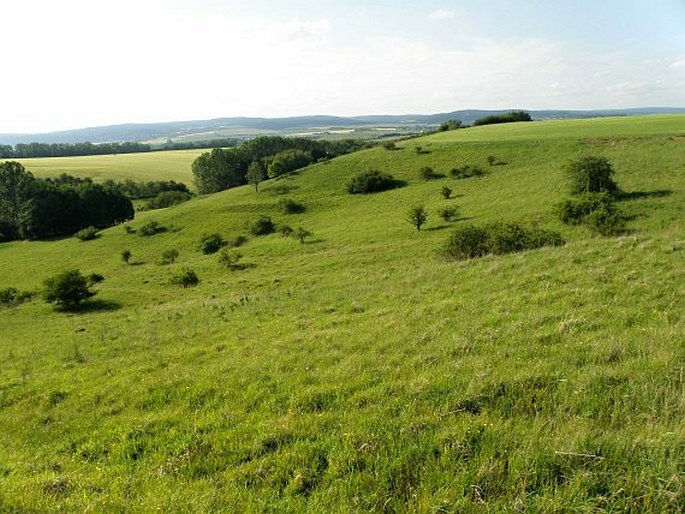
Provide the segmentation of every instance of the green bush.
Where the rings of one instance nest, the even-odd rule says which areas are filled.
[[[0,290],[0,306],[6,307],[10,307],[18,305],[27,301],[31,299],[35,294],[31,292],[21,291],[16,288],[12,287],[8,287]]]
[[[459,167],[454,167],[450,172],[453,178],[458,179],[463,179],[482,176],[485,175],[485,171],[477,165],[466,165]]]
[[[452,190],[452,189],[446,186],[444,186],[441,190],[441,194],[445,200],[450,198],[453,191]]]
[[[44,283],[44,298],[46,302],[55,304],[57,308],[65,310],[74,310],[78,307],[80,303],[90,298],[97,293],[91,291],[88,279],[82,275],[79,270],[69,270],[47,279]]]
[[[569,177],[571,194],[576,195],[587,193],[607,193],[611,195],[616,195],[619,191],[618,186],[613,179],[614,171],[610,162],[606,157],[586,156],[578,159],[570,163],[567,169],[567,173]]]
[[[188,201],[192,196],[190,193],[182,191],[162,191],[155,198],[146,203],[142,210],[149,210],[165,208]]]
[[[562,222],[574,225],[583,223],[592,212],[602,209],[612,213],[617,210],[612,198],[608,193],[584,193],[577,197],[565,200],[554,207],[555,213]]]
[[[445,247],[446,254],[455,259],[460,260],[492,254],[498,255],[539,248],[543,246],[562,246],[565,242],[559,233],[540,229],[529,229],[515,223],[493,223],[480,227],[469,225],[458,228],[450,237]]]
[[[177,249],[169,249],[162,252],[159,262],[162,265],[166,265],[173,264],[179,256],[179,253]]]
[[[294,232],[293,228],[287,225],[281,225],[279,228],[279,233],[284,237],[288,237],[292,236]]]
[[[444,208],[440,210],[439,209],[439,214],[442,219],[447,222],[452,221],[457,218],[458,214],[458,207],[450,207],[448,208]]]
[[[229,248],[236,248],[242,246],[248,241],[247,237],[243,235],[239,235],[226,241],[226,246]]]
[[[419,177],[423,180],[433,180],[438,179],[445,178],[445,174],[437,173],[430,167],[426,166],[419,169]]]
[[[215,233],[213,234],[203,235],[200,240],[199,244],[199,248],[202,253],[206,255],[215,253],[219,251],[222,247],[226,245],[226,242],[220,234]]]
[[[396,179],[390,175],[376,170],[371,170],[355,176],[347,183],[347,192],[353,194],[364,194],[385,191],[403,186],[404,182]]]
[[[616,209],[610,210],[603,207],[593,211],[586,220],[590,230],[597,234],[605,236],[615,236],[625,234],[627,229],[624,215]]]
[[[101,282],[105,280],[104,276],[98,273],[93,273],[89,275],[88,274],[87,280],[89,285],[93,285]]]
[[[275,230],[275,226],[272,220],[268,217],[263,216],[256,220],[249,226],[249,230],[252,235],[257,236],[272,234]]]
[[[414,206],[408,211],[407,216],[408,221],[420,232],[422,226],[427,222],[428,217],[428,213],[424,206]]]
[[[303,204],[297,202],[291,199],[281,199],[277,204],[278,209],[284,214],[296,214],[305,212],[306,208]]]
[[[195,272],[191,269],[185,268],[179,272],[175,275],[171,277],[170,282],[173,285],[177,285],[186,288],[195,286],[199,284],[199,279]]]
[[[293,235],[300,243],[304,244],[306,238],[311,236],[312,234],[311,232],[301,227],[299,227],[294,231]]]
[[[167,228],[161,225],[156,221],[150,221],[142,226],[137,232],[141,236],[150,236],[167,231]]]
[[[218,259],[220,264],[221,264],[228,269],[233,270],[238,269],[241,267],[237,262],[242,258],[242,254],[235,250],[222,249],[219,255]]]
[[[74,237],[82,241],[87,241],[96,239],[98,236],[98,231],[94,226],[90,226],[80,230],[74,234]]]

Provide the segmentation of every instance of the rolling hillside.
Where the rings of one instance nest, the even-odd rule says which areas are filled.
[[[685,442],[685,313],[683,253],[685,249],[685,115],[540,122],[470,128],[402,141],[397,150],[369,149],[308,167],[289,177],[263,182],[258,193],[248,186],[194,199],[177,207],[137,214],[133,229],[154,220],[169,230],[146,238],[114,226],[89,243],[68,239],[0,244],[0,286],[37,291],[43,280],[70,267],[105,276],[89,306],[79,313],[56,312],[40,299],[0,310],[0,511],[343,512],[681,512],[685,507],[682,459]],[[551,211],[566,195],[565,164],[587,154],[606,156],[614,165],[617,183],[628,195],[619,205],[629,218],[629,233],[620,237],[595,237],[583,226],[564,226]],[[454,227],[494,221],[519,222],[562,232],[566,246],[454,262],[439,253]],[[304,244],[278,234],[252,237],[240,248],[242,269],[229,270],[197,249],[200,235],[219,231],[227,240],[247,233],[247,225],[262,216],[313,232]],[[351,175],[374,168],[408,182],[405,187],[371,195],[348,195],[344,188]],[[417,171],[426,165],[441,173],[463,164],[478,164],[488,173],[481,178],[421,180]],[[186,267],[198,273],[199,286],[185,289],[169,284],[169,278]],[[419,232],[406,221],[408,208],[420,204],[428,208],[428,224]],[[278,205],[286,197],[307,207],[301,214],[284,214]],[[444,206],[458,206],[459,219],[446,223],[436,214]],[[180,255],[173,265],[157,264],[163,251],[176,248]],[[149,179],[172,179],[157,167]],[[444,200],[439,190],[453,188],[452,199]],[[121,260],[122,250],[132,251],[128,265]],[[502,164],[488,166],[488,155]]]

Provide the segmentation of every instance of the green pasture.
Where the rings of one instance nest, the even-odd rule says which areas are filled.
[[[193,187],[191,165],[195,158],[206,150],[177,150],[175,151],[160,151],[144,153],[66,157],[35,158],[17,159],[25,168],[37,177],[45,178],[57,176],[64,173],[81,178],[91,178],[97,182],[101,182],[110,179],[119,181],[129,179],[136,181],[172,180]]]
[[[0,244],[0,286],[38,291],[44,279],[71,267],[105,276],[96,297],[78,313],[57,312],[38,298],[18,306],[0,309],[0,511],[187,512],[682,512],[685,507],[685,299],[685,160],[685,116],[522,123],[464,129],[400,142],[397,150],[374,148],[316,164],[285,178],[263,182],[258,193],[248,186],[197,198],[168,209],[137,213],[132,228],[157,220],[168,231],[146,238],[115,226],[88,243],[73,238]],[[614,165],[630,232],[622,237],[597,237],[581,226],[569,227],[556,220],[551,207],[567,195],[563,167],[572,159],[588,154],[607,156]],[[455,226],[508,220],[562,232],[566,246],[459,262],[447,261],[439,251]],[[247,233],[247,225],[262,215],[313,234],[304,245],[278,234],[252,238],[241,248],[243,269],[229,271],[196,247],[202,234],[218,232],[228,239]],[[349,176],[375,168],[407,181],[406,187],[371,195],[348,195],[344,188]],[[483,178],[420,180],[418,170],[428,165],[441,174],[463,164],[478,164],[488,172]],[[162,175],[163,165],[149,163],[156,179],[180,180],[182,159],[190,173],[191,152],[112,157],[136,159],[155,156],[179,164],[179,176]],[[194,269],[201,282],[186,290],[169,284],[170,277],[184,268]],[[419,233],[406,219],[410,206],[425,205],[430,219]],[[283,197],[305,204],[305,213],[284,215],[277,206]],[[459,219],[448,224],[436,214],[445,206],[459,206]],[[173,265],[158,265],[161,252],[175,247],[181,255]],[[442,186],[453,188],[452,199],[441,198]],[[120,257],[124,249],[133,253],[128,265]],[[504,165],[488,166],[490,154]],[[134,168],[147,179],[143,163]]]

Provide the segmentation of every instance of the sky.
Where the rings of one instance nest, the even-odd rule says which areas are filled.
[[[344,0],[2,0],[0,32],[2,75],[0,82],[0,133],[33,133],[123,123],[156,122],[241,116],[274,117],[321,114],[340,115],[435,113],[466,109],[589,109],[658,106],[685,107],[685,0]]]

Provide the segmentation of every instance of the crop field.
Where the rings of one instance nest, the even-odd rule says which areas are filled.
[[[136,230],[154,220],[167,231],[145,237],[117,225],[87,243],[73,238],[0,244],[0,286],[38,292],[45,279],[70,268],[105,276],[79,312],[57,312],[37,295],[25,304],[0,308],[0,512],[409,512],[432,513],[495,512],[683,512],[685,500],[685,115],[507,124],[463,129],[397,142],[397,149],[373,148],[314,165],[281,179],[198,197],[172,208],[138,213],[129,226]],[[608,157],[624,195],[618,206],[628,217],[628,234],[611,237],[594,236],[586,227],[561,224],[552,208],[568,195],[564,166],[584,154]],[[561,232],[566,245],[456,262],[439,251],[456,227],[496,221],[515,222]],[[118,178],[190,180],[191,152],[110,157],[130,162],[130,169],[104,163],[109,159],[89,158],[21,161],[34,173],[93,175],[92,170],[111,170]],[[246,234],[239,266],[230,269],[197,248],[201,235],[216,232],[229,239]],[[349,195],[344,188],[351,175],[375,168],[407,182],[403,188],[367,195]],[[247,225],[262,216],[312,233],[303,243],[278,234],[250,236]],[[466,163],[483,167],[485,176],[455,181],[448,170]],[[418,232],[407,220],[407,211],[418,204],[428,209],[428,223]],[[169,280],[187,267],[201,280],[196,287],[180,288]],[[278,205],[286,197],[304,205],[305,212],[286,215]],[[447,177],[422,181],[419,170],[427,165]],[[458,207],[457,219],[447,222],[437,215],[445,207]],[[174,263],[161,265],[160,254],[174,248],[180,253]],[[454,191],[448,200],[440,194],[445,185]]]
[[[178,150],[141,153],[69,157],[33,158],[18,159],[21,164],[35,176],[43,178],[57,176],[63,173],[82,178],[90,177],[98,183],[108,179],[120,181],[127,179],[139,181],[171,180],[184,183],[189,187],[193,187],[191,165],[195,158],[207,150]]]

